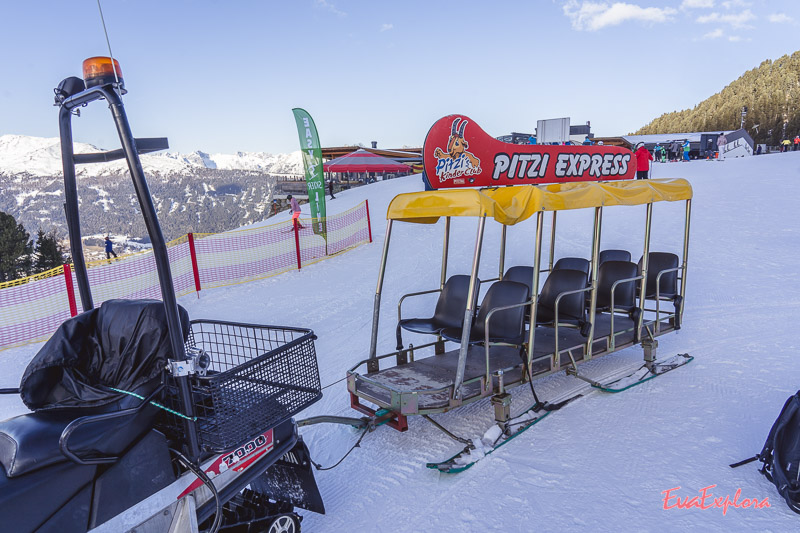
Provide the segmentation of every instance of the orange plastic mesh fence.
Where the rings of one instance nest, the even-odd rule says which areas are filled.
[[[297,268],[297,251],[292,221],[218,234],[193,234],[201,288],[214,288],[272,276]],[[71,314],[63,266],[50,271],[0,285],[0,350],[45,339]],[[161,299],[161,291],[152,250],[111,259],[87,262],[88,276],[95,307],[113,298],[133,299],[148,298]],[[369,241],[367,206],[363,203],[350,210],[327,218],[327,241],[312,232],[310,219],[299,219],[303,227],[299,231],[301,264],[307,265]],[[168,253],[175,292],[179,296],[196,291],[189,240],[185,236],[167,244]],[[70,276],[79,311],[82,308],[74,273]]]
[[[65,320],[70,317],[70,308],[62,266],[49,271],[50,276],[5,288],[0,291],[0,347],[8,347],[46,338]]]
[[[210,235],[195,234],[195,243],[201,288],[210,288],[245,282],[272,276],[297,268],[297,252],[294,233],[293,222],[290,220],[279,224]],[[299,233],[301,264],[306,265],[369,241],[366,204],[361,204],[350,210],[327,218],[327,251],[325,239],[312,231],[312,219],[298,219],[300,226]]]
[[[160,299],[161,295],[154,255],[150,251],[120,257],[116,259],[94,261],[87,263],[88,278],[95,307],[106,301],[117,298],[132,299],[151,298]],[[194,291],[189,245],[186,239],[182,238],[168,243],[167,249],[175,292],[179,296]]]

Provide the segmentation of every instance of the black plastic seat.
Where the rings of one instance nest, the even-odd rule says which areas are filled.
[[[575,270],[584,272],[585,276],[588,277],[591,264],[589,260],[577,257],[566,257],[558,259],[552,270]]]
[[[544,284],[538,301],[536,321],[537,325],[555,325],[555,303],[558,296],[562,293],[586,288],[586,273],[580,270],[564,269],[554,269],[550,274]],[[585,300],[585,292],[579,292],[562,297],[559,303],[559,315],[558,320],[559,324],[571,324],[582,328],[586,323],[585,311],[586,307]]]
[[[464,320],[468,299],[470,276],[466,275],[454,275],[447,280],[439,296],[433,316],[429,318],[413,318],[400,320],[397,327],[397,335],[398,349],[402,348],[401,328],[416,333],[434,335],[439,335],[444,328],[461,328]],[[480,281],[476,280],[475,295],[480,290]]]
[[[631,262],[631,253],[626,250],[616,249],[608,249],[600,251],[599,256],[599,264],[601,265],[608,261],[620,261]]]
[[[477,344],[485,342],[485,335],[486,319],[492,310],[508,306],[519,305],[513,308],[495,312],[490,319],[489,326],[490,342],[501,342],[511,344],[521,344],[524,339],[525,326],[524,321],[526,306],[520,305],[530,300],[530,291],[527,285],[512,281],[504,280],[494,283],[489,287],[471,327],[469,340],[469,344]],[[444,329],[441,334],[446,339],[455,342],[461,342],[463,329],[462,327]]]
[[[602,263],[599,268],[598,279],[596,308],[597,312],[611,312],[612,288],[617,281],[638,277],[638,268],[635,263],[628,261],[621,261],[609,260]],[[631,313],[637,308],[636,301],[636,289],[639,284],[635,281],[620,283],[614,292],[614,310]]]
[[[533,294],[533,288],[532,286],[534,270],[532,266],[511,266],[506,272],[503,277],[503,281],[511,281],[528,286],[530,293]]]
[[[645,295],[647,299],[656,299],[656,281],[660,272],[679,267],[679,259],[676,254],[664,252],[650,252],[649,256]],[[678,271],[675,270],[661,275],[658,291],[660,299],[665,300],[675,300],[678,295]],[[642,259],[640,259],[638,265],[638,273],[641,274],[642,268]]]
[[[67,460],[59,448],[59,440],[66,427],[75,419],[83,416],[114,412],[137,407],[141,404],[141,400],[132,396],[127,396],[118,402],[87,411],[66,410],[53,412],[43,411],[16,416],[0,423],[0,461],[8,478],[18,477]],[[69,438],[69,448],[79,456],[120,456],[138,438],[153,426],[158,409],[148,404],[135,414],[81,426]],[[136,394],[146,395],[153,391],[157,384],[137,389]]]
[[[533,284],[533,277],[534,269],[530,266],[513,266],[507,270],[503,277],[503,281],[511,281],[524,284],[529,288],[529,294],[534,294]],[[530,306],[525,306],[525,323],[530,324]]]

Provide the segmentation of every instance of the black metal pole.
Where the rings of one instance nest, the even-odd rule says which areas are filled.
[[[82,246],[81,237],[76,177],[71,122],[71,107],[61,106],[59,114],[60,139],[65,190],[65,212],[70,241],[70,249],[83,310],[88,311],[94,308]]]
[[[164,303],[173,357],[176,361],[185,359],[185,350],[183,338],[183,329],[180,320],[166,245],[152,200],[133,136],[121,99],[117,93],[107,85],[103,89],[116,125],[118,133],[126,158],[148,233],[152,243],[162,297]],[[177,378],[181,400],[183,413],[189,417],[194,417],[194,410],[188,376]],[[189,454],[192,460],[197,460],[200,454],[199,442],[194,421],[184,419],[185,430]]]

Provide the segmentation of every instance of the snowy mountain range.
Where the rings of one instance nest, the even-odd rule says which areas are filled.
[[[301,152],[278,154],[239,152],[235,154],[211,154],[198,151],[188,154],[165,152],[141,155],[141,159],[166,238],[171,239],[189,231],[202,232],[218,232],[261,220],[266,217],[278,177],[303,175]],[[0,139],[0,210],[11,214],[32,234],[41,229],[65,234],[66,223],[63,211],[63,175],[59,139],[4,134]],[[83,234],[110,233],[143,237],[145,232],[125,160],[76,166]],[[89,144],[75,143],[75,153],[99,152],[103,150]]]
[[[142,155],[141,160],[145,172],[162,175],[175,174],[189,174],[199,169],[224,170],[243,170],[269,173],[273,175],[303,175],[301,152],[299,151],[287,154],[271,154],[263,152],[238,152],[234,154],[210,154],[200,151],[196,151],[189,154],[162,152]],[[0,140],[0,172],[7,175],[20,174],[41,177],[62,176],[62,168],[59,138],[43,138],[18,135],[1,135]],[[127,170],[125,160],[111,162],[77,166],[78,177],[94,177],[119,174]],[[90,144],[75,142],[74,147],[76,153],[99,152],[103,150]]]

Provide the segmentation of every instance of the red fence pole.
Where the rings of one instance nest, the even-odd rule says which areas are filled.
[[[69,302],[70,312],[71,318],[78,314],[76,301],[74,289],[72,281],[71,269],[69,264],[64,264],[63,269],[65,280],[67,293]]]
[[[198,264],[197,259],[194,238],[192,232],[187,234],[190,251],[193,272],[196,291],[199,299],[199,293],[201,290],[201,285],[200,281]]]
[[[366,199],[365,202],[366,206],[367,218],[368,226],[369,238],[369,242],[372,243],[371,223],[370,218],[369,208],[368,199]]]
[[[294,230],[295,239],[296,251],[298,270],[302,268],[299,238],[298,218],[293,218]]]

